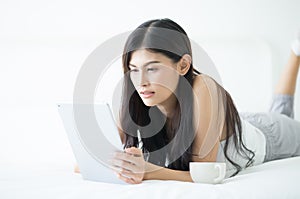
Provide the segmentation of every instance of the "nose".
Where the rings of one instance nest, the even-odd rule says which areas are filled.
[[[139,85],[141,87],[143,87],[149,85],[149,81],[147,75],[143,72],[141,72],[139,78],[138,86]]]

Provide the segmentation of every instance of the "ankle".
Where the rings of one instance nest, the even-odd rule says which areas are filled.
[[[297,31],[299,32],[297,32],[295,40],[292,42],[291,47],[291,48],[293,52],[296,56],[300,57],[300,30]]]
[[[300,41],[296,40],[294,40],[291,45],[291,48],[293,52],[296,56],[300,58]]]

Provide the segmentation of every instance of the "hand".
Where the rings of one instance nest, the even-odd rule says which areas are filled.
[[[131,184],[137,184],[141,183],[144,177],[146,163],[143,156],[142,150],[139,149],[135,147],[133,147],[125,149],[125,152],[116,152],[113,159],[111,160],[110,160],[112,168],[116,173],[119,179]]]

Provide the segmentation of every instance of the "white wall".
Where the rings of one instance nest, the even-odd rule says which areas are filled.
[[[150,19],[167,17],[179,23],[187,32],[191,38],[198,37],[223,38],[228,37],[259,38],[265,41],[271,49],[272,55],[272,83],[274,87],[279,74],[287,60],[289,53],[290,44],[295,32],[300,26],[300,1],[294,0],[287,1],[281,0],[237,0],[219,1],[213,0],[183,1],[175,0],[168,2],[157,0],[143,2],[135,0],[131,1],[94,1],[58,0],[46,1],[30,0],[26,1],[16,0],[1,0],[0,5],[0,105],[1,110],[0,145],[0,164],[26,164],[30,165],[34,162],[53,164],[54,158],[57,162],[66,161],[65,157],[71,154],[61,122],[55,108],[55,101],[60,100],[72,100],[73,88],[76,76],[82,64],[91,51],[95,49],[101,42],[119,33],[133,29],[141,23]],[[300,119],[300,93],[299,88],[296,97],[296,118]],[[244,81],[253,81],[250,77]],[[233,78],[238,74],[232,72]],[[300,85],[300,78],[298,78],[298,88]]]
[[[21,103],[28,104],[35,104],[55,96],[59,97],[59,90],[51,89],[61,87],[61,81],[71,87],[74,76],[89,53],[103,41],[118,33],[134,29],[139,24],[149,19],[156,18],[168,17],[176,21],[183,26],[192,38],[200,32],[204,36],[217,37],[228,36],[232,37],[241,36],[260,37],[269,43],[273,52],[273,84],[277,80],[280,72],[288,57],[290,44],[294,33],[300,26],[300,1],[267,0],[261,1],[257,0],[241,1],[236,0],[222,1],[173,1],[169,3],[162,1],[149,1],[145,3],[138,1],[131,1],[127,4],[123,1],[36,1],[7,0],[0,3],[0,13],[1,73],[1,100],[7,104]],[[75,55],[68,53],[70,47],[83,50]],[[46,47],[46,51],[31,53],[40,46]],[[33,49],[29,54],[28,49]],[[34,95],[39,91],[39,95]]]

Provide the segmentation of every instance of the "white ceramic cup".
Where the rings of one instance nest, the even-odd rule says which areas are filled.
[[[226,163],[214,162],[190,162],[190,174],[193,181],[197,183],[203,183],[216,184],[222,182],[225,176],[226,172]]]

